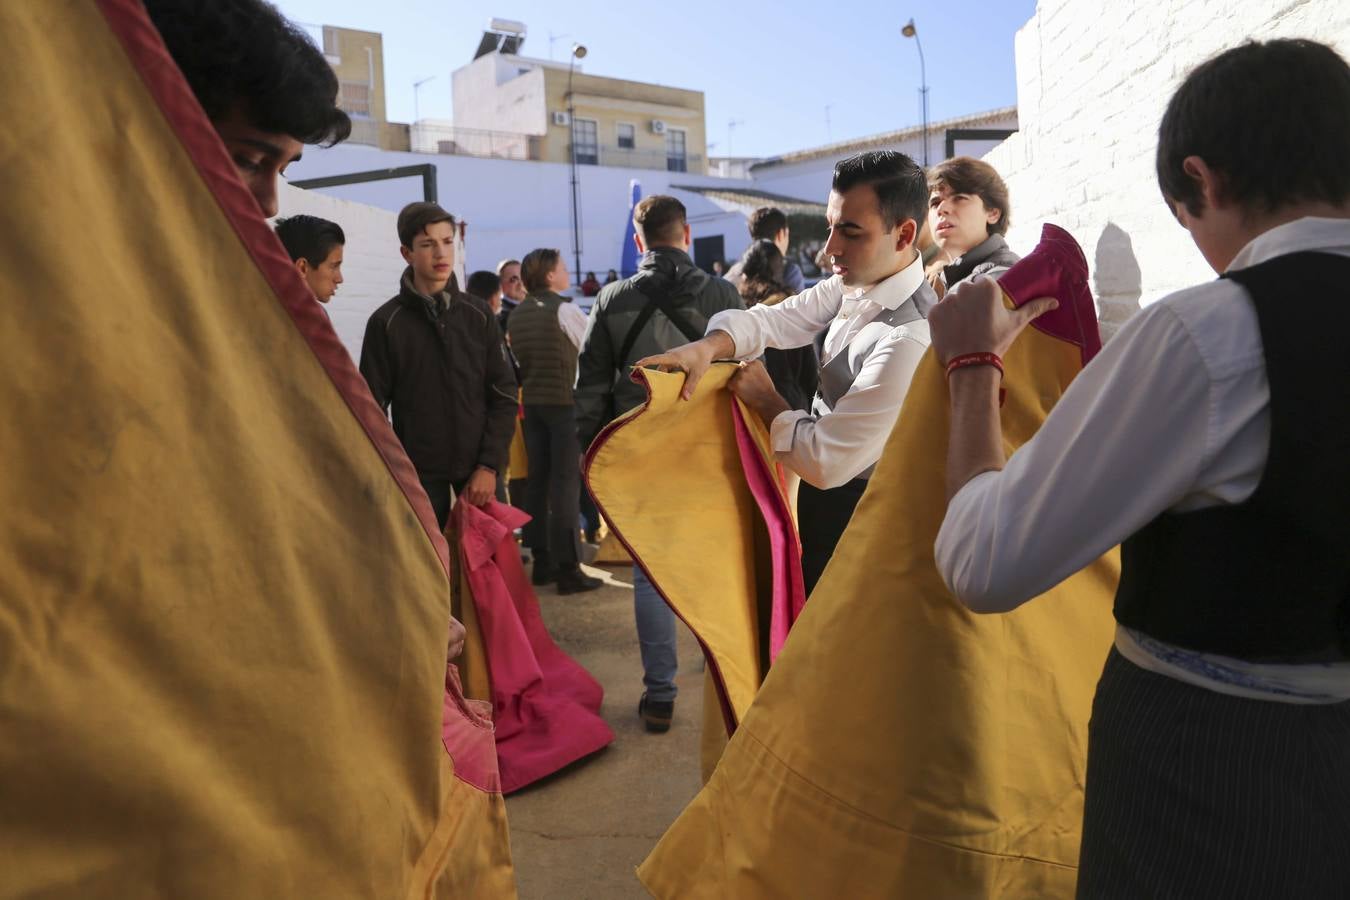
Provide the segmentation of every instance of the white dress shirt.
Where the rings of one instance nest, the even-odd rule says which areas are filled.
[[[573,302],[565,300],[558,306],[558,318],[559,324],[563,331],[576,348],[580,350],[588,323],[588,316]]]
[[[784,411],[770,425],[771,443],[778,461],[821,490],[843,485],[877,462],[896,420],[914,372],[929,343],[928,321],[921,319],[895,328],[872,321],[883,312],[899,308],[924,283],[923,263],[918,259],[901,271],[868,288],[847,289],[836,275],[779,304],[718,312],[710,320],[706,332],[721,330],[732,336],[736,359],[754,359],[767,348],[789,349],[808,345],[828,326],[822,366],[841,353],[865,353],[865,358],[848,360],[858,374],[850,388],[827,415],[816,416],[799,410]],[[864,347],[871,342],[858,339],[870,328],[885,328],[888,332],[868,350],[851,349],[854,343]]]
[[[953,496],[936,543],[936,562],[949,588],[971,608],[985,613],[1011,610],[1079,570],[1162,514],[1244,502],[1255,492],[1265,466],[1270,436],[1269,391],[1257,315],[1243,288],[1230,280],[1217,280],[1171,294],[1135,315],[1070,385],[1035,436],[1011,455],[1004,470],[981,473]],[[1267,231],[1246,245],[1228,267],[1236,271],[1292,252],[1313,250],[1350,257],[1350,219],[1303,218]],[[1177,678],[1173,646],[1158,653],[1143,653],[1148,644],[1131,633],[1118,636],[1117,645],[1130,660]],[[1337,663],[1345,689],[1342,699],[1350,698],[1350,667]],[[1268,667],[1272,679],[1288,680],[1290,666]],[[1228,660],[1258,678],[1266,667]]]

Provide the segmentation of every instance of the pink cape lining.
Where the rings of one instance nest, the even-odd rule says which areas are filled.
[[[494,500],[481,508],[459,501],[452,511],[459,549],[482,632],[489,676],[501,790],[509,794],[611,744],[614,735],[599,714],[604,691],[599,682],[554,644],[540,616],[538,601],[524,570],[512,531],[530,519],[525,513]]]
[[[770,662],[776,660],[792,626],[800,615],[806,600],[800,545],[794,522],[783,493],[775,466],[771,468],[751,434],[740,405],[733,401],[731,405],[739,454],[748,485],[764,520],[770,543],[773,579],[769,640]]]

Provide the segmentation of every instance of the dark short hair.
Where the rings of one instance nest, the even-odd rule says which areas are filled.
[[[928,185],[930,193],[944,189],[950,193],[978,196],[986,208],[999,210],[1000,216],[997,222],[987,223],[987,234],[1006,234],[1010,224],[1011,209],[1007,186],[997,171],[990,164],[968,156],[950,158],[930,170]]]
[[[755,240],[773,240],[779,232],[788,227],[787,216],[780,210],[775,207],[762,207],[755,210],[750,217],[748,222],[750,235]]]
[[[859,185],[866,184],[872,187],[878,198],[883,223],[887,229],[893,229],[906,220],[913,220],[917,225],[925,220],[929,193],[923,169],[907,155],[892,150],[877,150],[859,153],[838,162],[834,169],[832,189],[839,193],[844,193]]]
[[[334,247],[345,245],[345,236],[340,226],[333,222],[319,217],[301,214],[279,219],[275,222],[275,230],[293,263],[302,257],[312,266],[319,266],[327,259]]]
[[[741,279],[738,290],[748,305],[753,305],[776,295],[784,295],[793,293],[782,283],[786,260],[776,244],[769,238],[754,241],[741,258]]]
[[[400,212],[397,221],[397,232],[402,245],[411,249],[413,240],[430,226],[442,222],[456,223],[454,217],[436,203],[421,201],[407,204]]]
[[[479,270],[468,275],[466,291],[484,300],[488,300],[500,290],[500,278],[493,272],[486,270]]]
[[[683,238],[683,229],[687,222],[686,208],[679,200],[671,196],[655,194],[642,199],[637,205],[634,212],[634,221],[636,229],[647,246],[680,243]]]
[[[556,267],[561,257],[560,250],[551,248],[539,248],[532,251],[525,256],[521,264],[521,275],[523,284],[527,291],[533,292],[548,290],[547,277]]]
[[[336,74],[306,33],[284,18],[274,6],[262,0],[145,0],[145,7],[166,46],[207,115],[214,122],[236,109],[255,127],[270,133],[285,134],[307,144],[333,145],[346,139],[351,133],[351,120],[337,105],[339,86]]]
[[[1160,125],[1156,164],[1159,186],[1167,203],[1182,203],[1191,214],[1200,214],[1204,203],[1198,184],[1182,170],[1185,158],[1197,155],[1220,176],[1224,197],[1245,210],[1269,212],[1298,201],[1343,203],[1350,198],[1350,67],[1331,47],[1310,40],[1282,39],[1262,43],[1250,42],[1222,53],[1197,67],[1186,77],[1169,102]]]

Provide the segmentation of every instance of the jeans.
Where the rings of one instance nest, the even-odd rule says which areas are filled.
[[[674,682],[678,668],[676,638],[676,616],[649,581],[641,569],[635,566],[633,570],[634,582],[634,607],[640,651],[644,672],[643,682],[649,699],[655,701],[674,701],[678,690]]]
[[[526,405],[523,428],[529,464],[526,510],[533,518],[524,528],[524,543],[534,551],[537,560],[541,558],[559,570],[577,570],[579,565],[579,544],[578,531],[580,476],[580,450],[577,436],[574,407],[557,405]]]

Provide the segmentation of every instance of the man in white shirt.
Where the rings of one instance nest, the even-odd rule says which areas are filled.
[[[927,283],[915,241],[927,209],[928,189],[924,171],[912,159],[895,151],[871,151],[838,162],[826,211],[831,233],[826,248],[834,276],[777,305],[720,312],[710,320],[705,338],[638,362],[686,372],[683,396],[687,399],[708,367],[717,359],[755,360],[768,347],[787,349],[808,345],[826,327],[820,386],[811,413],[795,410],[779,395],[762,363],[748,362],[730,383],[732,390],[770,426],[772,446],[779,461],[803,478],[798,500],[804,574],[808,593],[819,579],[862,494],[897,417],[914,371],[930,340],[925,315],[937,300]]]
[[[1220,279],[1167,296],[1135,316],[1072,383],[1035,437],[1005,461],[998,417],[999,369],[977,361],[1002,354],[1026,324],[1055,303],[1046,299],[1009,311],[992,280],[962,284],[930,313],[934,349],[949,371],[952,412],[947,469],[949,508],[935,547],[937,563],[953,593],[978,613],[1012,611],[1120,543],[1123,570],[1115,605],[1118,634],[1097,690],[1090,729],[1079,897],[1344,897],[1350,878],[1350,692],[1350,360],[1344,349],[1350,311],[1350,67],[1331,49],[1311,41],[1248,43],[1206,62],[1189,75],[1169,104],[1160,129],[1156,169],[1165,200]]]

